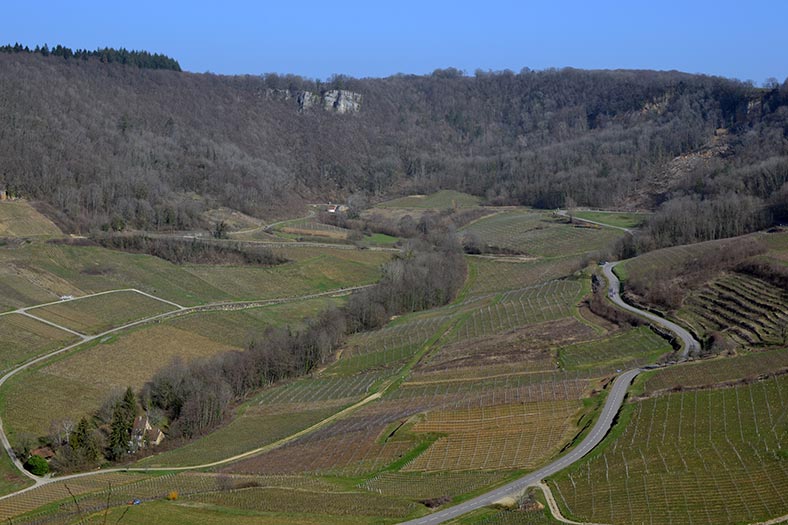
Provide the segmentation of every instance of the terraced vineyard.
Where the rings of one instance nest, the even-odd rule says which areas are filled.
[[[395,367],[413,356],[448,320],[447,316],[417,316],[406,322],[401,322],[374,332],[352,336],[341,351],[341,358],[328,369],[327,373],[346,375],[383,367]]]
[[[32,490],[23,497],[14,499],[5,516],[12,516],[26,510],[57,502],[57,505],[41,512],[31,514],[24,518],[16,518],[13,523],[57,523],[70,516],[75,519],[82,515],[104,510],[109,502],[110,507],[128,507],[128,502],[138,499],[146,503],[157,500],[163,500],[175,492],[179,498],[188,498],[195,495],[215,493],[226,493],[250,486],[317,491],[335,491],[339,489],[337,485],[310,477],[282,476],[260,477],[234,476],[194,473],[152,475],[138,474],[105,474],[90,480],[61,482]],[[70,498],[69,489],[76,498]]]
[[[69,490],[75,497],[105,489],[110,485],[116,487],[145,478],[145,475],[137,474],[109,473],[100,475],[87,477],[70,481],[66,483],[54,483],[32,489],[12,499],[0,500],[0,519],[6,521],[18,515],[26,513],[57,501],[70,499]]]
[[[506,472],[474,471],[461,471],[447,472],[384,472],[358,485],[359,487],[371,492],[420,500],[424,500],[445,497],[453,497],[473,492],[504,480],[510,474]]]
[[[385,497],[367,492],[312,492],[301,490],[296,491],[277,488],[259,488],[255,487],[230,492],[199,495],[191,497],[191,501],[231,507],[237,509],[289,513],[298,513],[310,508],[310,514],[323,514],[341,516],[371,516],[403,519],[420,511],[419,505],[402,498]]]
[[[0,202],[0,237],[50,237],[63,235],[59,228],[50,220],[35,209],[27,201],[22,200],[18,201],[4,201]]]
[[[788,370],[788,348],[779,349],[749,353],[731,358],[719,358],[680,366],[645,374],[643,380],[645,394],[651,394],[666,390],[710,386],[723,383],[733,382],[743,379],[751,380],[769,374],[780,374]]]
[[[604,523],[651,523],[682,524],[753,523],[784,514],[788,506],[788,471],[785,448],[788,431],[788,377],[781,376],[733,388],[670,394],[638,402],[632,409],[631,419],[621,433],[603,450],[553,478],[550,484],[557,499],[570,515],[581,521]]]
[[[553,348],[598,337],[598,333],[573,316],[556,320],[533,324],[502,334],[484,338],[457,342],[445,345],[429,355],[414,369],[411,379],[417,381],[438,381],[483,379],[487,377],[512,375],[556,370],[557,366]]]
[[[702,335],[718,332],[723,333],[736,343],[743,346],[776,345],[788,345],[788,292],[774,286],[760,279],[735,273],[729,273],[712,281],[702,288],[689,294],[685,300],[682,308],[677,314],[679,318]]]
[[[531,469],[539,465],[556,452],[576,433],[577,429],[574,425],[582,404],[579,400],[529,402],[430,411],[423,420],[414,425],[413,432],[445,434],[403,469],[407,472],[422,471],[487,470],[514,469],[520,468]]]

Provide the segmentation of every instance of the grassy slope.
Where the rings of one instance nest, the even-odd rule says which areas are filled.
[[[226,428],[195,443],[195,447],[173,451],[170,459],[175,463],[189,462],[215,454],[218,448],[233,447],[239,451],[271,438],[279,429],[285,431],[287,417],[281,414],[296,413],[308,419],[310,412],[316,418],[333,402],[337,408],[353,396],[357,396],[376,380],[374,374],[391,374],[407,360],[438,352],[447,341],[499,334],[503,330],[547,319],[563,319],[575,314],[574,302],[587,290],[585,285],[560,284],[541,287],[539,292],[490,296],[483,300],[398,319],[392,323],[389,332],[362,342],[341,357],[339,363],[313,378],[263,391],[256,403],[246,405],[243,415]],[[502,418],[528,423],[534,418],[522,418],[524,408],[540,413],[554,410],[546,404],[536,405],[534,396],[576,395],[578,400],[588,388],[589,381],[564,382],[564,375],[526,374],[521,377],[493,379],[483,382],[452,381],[427,385],[411,385],[406,381],[381,400],[371,404],[346,421],[339,421],[325,429],[326,440],[312,442],[323,456],[344,456],[363,444],[352,440],[368,435],[349,428],[372,428],[371,440],[379,444],[369,447],[360,466],[342,470],[342,457],[333,463],[330,471],[348,476],[335,479],[353,491],[382,472],[399,476],[419,476],[400,472],[406,463],[427,463],[438,434],[423,442],[409,437],[418,418],[400,429],[399,423],[413,414],[425,412],[427,417],[422,424],[425,432],[438,428],[448,434],[477,429],[480,442],[501,434],[500,428],[487,428]],[[176,502],[155,502],[132,508],[123,522],[149,522],[154,518],[160,523],[184,522],[215,523],[330,523],[387,523],[388,518],[338,518],[300,514],[276,515],[237,508],[256,504],[259,498],[235,499],[219,495],[213,503],[235,505],[236,509],[210,506],[193,507]],[[554,274],[549,264],[497,262],[479,259],[472,269],[468,287],[462,297],[508,290],[542,282]],[[520,236],[523,219],[517,218],[509,230],[493,223],[492,234],[546,252],[565,245],[571,248],[590,249],[600,243],[593,230],[539,222],[547,227]],[[225,341],[237,344],[240,330],[250,322],[245,313],[233,312],[224,317],[215,313],[172,321],[171,326],[197,333],[215,343]],[[482,511],[487,523],[550,523],[543,513],[522,513]],[[346,375],[341,365],[345,361],[379,353],[382,360],[369,360],[357,369],[371,371],[373,375],[358,382],[355,390],[347,386],[359,375]],[[328,264],[323,250],[291,248],[299,267],[309,272],[309,268]],[[363,252],[340,253],[329,254],[355,278],[364,273],[351,270],[365,264]],[[295,448],[288,454],[272,454],[260,457],[261,464],[282,460],[300,462],[311,447]],[[288,503],[314,512],[316,507],[311,494],[299,499],[298,490],[287,493],[293,501]],[[619,358],[617,347],[607,345],[603,352],[593,357],[612,366]],[[200,279],[218,289],[227,275]],[[298,273],[283,272],[287,279],[280,287],[293,286],[292,281],[299,278]],[[387,453],[380,441],[397,428]],[[428,481],[429,491],[444,492],[441,486]],[[527,401],[526,405],[508,405],[506,399]],[[528,431],[521,435],[528,439],[545,433]],[[556,427],[553,432],[558,443],[562,430]],[[480,481],[468,472],[471,485]],[[121,509],[114,509],[111,517],[120,517]],[[442,338],[437,338],[448,327],[454,327]],[[491,450],[507,450],[503,446],[493,445]],[[431,317],[439,319],[433,325],[426,321]],[[323,272],[321,279],[329,280],[332,276]],[[613,434],[611,441],[621,434],[622,428]],[[392,350],[380,354],[379,346]],[[651,347],[647,344],[643,353],[650,353]],[[483,456],[468,453],[468,458]]]
[[[649,214],[641,213],[625,213],[598,211],[577,211],[572,214],[579,218],[583,218],[609,225],[624,228],[636,228],[642,225],[644,221],[648,218]]]
[[[455,207],[464,208],[477,206],[480,202],[480,198],[474,196],[451,190],[442,190],[430,195],[408,196],[388,201],[378,204],[378,207],[384,208],[417,209],[447,209]]]
[[[262,332],[266,327],[295,324],[306,316],[312,315],[339,300],[327,298],[318,299],[241,311],[198,313],[134,329],[91,344],[52,360],[12,378],[3,388],[2,407],[4,424],[9,435],[16,436],[23,431],[42,436],[48,432],[50,421],[65,418],[76,420],[98,408],[113,391],[130,386],[138,389],[157,371],[176,357],[187,360],[242,348],[250,334]],[[40,406],[32,415],[28,406]],[[48,403],[41,403],[40,399],[47,399]]]
[[[26,201],[21,200],[19,201],[0,201],[0,237],[51,237],[62,236],[60,229],[51,221],[36,210]]]
[[[0,308],[27,306],[54,299],[61,294],[80,295],[114,289],[135,288],[186,306],[218,301],[277,298],[311,293],[373,282],[379,277],[379,267],[391,254],[384,252],[301,248],[281,251],[291,262],[276,267],[176,265],[155,257],[131,254],[99,248],[40,244],[31,244],[13,250],[0,248],[0,270],[1,282]],[[2,273],[9,268],[15,268],[14,278],[6,279]]]
[[[67,345],[77,340],[76,336],[28,317],[17,314],[0,316],[0,371],[7,371],[15,365],[37,356]]]

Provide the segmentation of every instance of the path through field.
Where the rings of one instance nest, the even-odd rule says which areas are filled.
[[[81,340],[21,364],[0,378],[0,387],[16,374],[34,365],[90,342],[126,329],[177,315],[188,313],[233,308],[238,309],[259,307],[311,299],[329,295],[342,294],[366,288],[373,285],[355,286],[300,296],[258,301],[219,302],[190,307],[184,307],[136,289],[123,289],[106,291],[65,300],[26,307],[1,314],[2,315],[24,315],[79,336]],[[94,335],[86,335],[66,328],[29,314],[29,310],[55,304],[65,303],[117,292],[136,292],[178,308],[177,309],[121,325]],[[14,453],[4,429],[2,419],[0,419],[0,442],[18,470],[27,477],[35,481],[35,484],[22,490],[0,497],[1,500],[49,483],[103,473],[127,471],[129,469],[110,469],[54,478],[36,476],[25,469],[22,463]],[[182,470],[204,468],[204,465],[170,470]]]
[[[527,487],[536,485],[544,478],[556,473],[581,459],[598,445],[608,433],[627,393],[628,387],[642,369],[636,368],[620,374],[613,383],[600,416],[587,436],[568,453],[542,468],[494,490],[450,508],[407,522],[408,525],[430,525],[444,522],[493,503],[503,497],[518,493]],[[248,301],[217,303],[186,308],[168,301],[164,301],[177,309],[122,325],[92,336],[81,334],[82,340],[22,364],[0,378],[0,386],[17,373],[54,356],[68,351],[93,340],[135,326],[175,315],[199,311],[236,307],[245,308],[277,304],[348,292],[373,285],[366,285],[301,296],[263,301]],[[181,467],[159,468],[155,470],[179,471],[200,469],[224,464],[280,446],[300,436],[313,431],[378,398],[391,385],[387,385],[354,405],[329,417],[298,433],[261,448],[208,464]],[[612,271],[614,264],[605,264],[604,272],[609,282],[609,296],[618,306],[648,318],[654,323],[675,333],[684,343],[684,356],[700,346],[687,331],[677,325],[648,312],[642,311],[623,302],[618,295],[619,281]],[[32,486],[0,498],[5,499],[47,484],[111,472],[146,471],[146,468],[124,468],[100,470],[53,478],[38,477],[25,470],[18,458],[14,455],[0,420],[0,440],[17,468],[36,483]],[[23,313],[38,306],[33,306],[9,313]],[[154,299],[160,299],[148,294],[143,294]]]

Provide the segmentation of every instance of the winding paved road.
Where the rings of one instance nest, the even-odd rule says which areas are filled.
[[[609,283],[608,288],[608,296],[618,307],[648,319],[655,324],[667,329],[675,334],[682,342],[681,358],[686,359],[690,354],[695,355],[699,352],[701,347],[699,342],[685,329],[677,324],[653,313],[639,309],[625,302],[620,295],[620,281],[613,271],[614,267],[620,263],[620,262],[609,262],[604,264],[603,269],[604,274]]]
[[[629,386],[635,377],[640,373],[642,369],[636,368],[620,374],[613,383],[600,416],[590,432],[579,445],[563,456],[542,468],[492,491],[444,510],[402,523],[405,525],[433,525],[442,523],[483,507],[488,506],[508,496],[515,495],[530,486],[537,486],[543,479],[560,471],[581,459],[598,445],[608,433],[623,402]],[[620,282],[612,270],[617,263],[606,263],[603,267],[604,274],[608,281],[608,297],[618,306],[626,310],[647,318],[654,323],[675,333],[682,341],[682,357],[686,358],[689,353],[698,351],[700,346],[690,333],[676,324],[663,318],[625,303],[619,294]]]
[[[613,382],[601,413],[591,430],[577,446],[553,462],[512,482],[472,499],[429,515],[405,522],[403,525],[433,525],[441,523],[494,503],[502,498],[516,494],[528,487],[538,485],[543,479],[560,471],[581,459],[598,445],[608,433],[620,409],[630,384],[642,369],[637,368],[621,373]],[[608,296],[617,305],[626,310],[647,318],[656,324],[675,333],[683,342],[682,357],[700,348],[697,341],[683,328],[654,314],[639,309],[624,302],[619,295],[620,283],[612,270],[616,263],[605,263],[603,270],[608,282]],[[203,308],[230,306],[234,304],[252,304],[251,302],[221,303],[187,308],[164,300],[178,309],[117,327],[94,336],[88,336],[80,341],[30,361],[12,370],[0,378],[0,386],[17,373],[53,356],[67,351],[87,342],[127,328],[176,314]],[[41,478],[26,471],[11,449],[0,419],[0,441],[19,470],[36,482],[32,486],[0,498],[4,499],[52,482],[117,471],[138,470],[148,470],[123,468],[94,471],[56,478]],[[254,305],[270,304],[333,294],[364,288],[363,286],[298,297],[258,302]],[[188,467],[168,468],[157,468],[154,470],[189,470],[209,466],[201,465]],[[210,464],[214,465],[236,460],[238,456]],[[375,395],[363,399],[359,404],[365,404],[374,399]],[[24,313],[33,306],[9,313]],[[256,450],[241,455],[246,456],[260,451]]]
[[[599,418],[590,432],[579,445],[563,456],[552,463],[538,470],[485,494],[435,513],[405,522],[404,525],[432,525],[445,522],[477,509],[490,505],[503,498],[518,493],[528,487],[536,485],[543,479],[564,469],[583,457],[601,442],[610,428],[616,416],[633,379],[640,373],[640,369],[632,369],[620,375],[614,382]]]

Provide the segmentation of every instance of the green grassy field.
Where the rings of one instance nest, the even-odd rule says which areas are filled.
[[[76,296],[114,289],[135,288],[185,306],[221,301],[277,298],[311,293],[372,282],[379,278],[379,266],[390,257],[391,253],[366,250],[299,248],[275,250],[293,261],[275,267],[176,265],[155,257],[127,253],[94,247],[83,247],[33,243],[12,250],[0,248],[0,274],[3,292],[0,296],[0,308],[27,306],[57,299],[60,295],[71,294]],[[10,269],[16,269],[12,280],[1,276]]]
[[[650,214],[643,213],[627,212],[586,211],[576,211],[571,214],[579,218],[592,220],[601,223],[622,228],[636,228],[642,225],[648,218]]]
[[[21,475],[12,463],[5,450],[0,450],[0,496],[19,490],[31,485],[33,481]]]
[[[63,235],[59,228],[50,220],[33,208],[27,201],[20,200],[18,201],[0,201],[0,237],[58,237]]]
[[[554,476],[550,484],[559,503],[575,520],[602,523],[748,523],[757,522],[785,514],[788,490],[788,464],[785,447],[788,425],[785,419],[788,397],[788,377],[783,376],[733,388],[670,394],[634,403],[631,419],[623,430],[602,449],[594,452],[589,458]]]
[[[384,202],[377,205],[377,207],[384,208],[397,208],[434,209],[438,210],[454,208],[466,208],[478,206],[481,199],[478,197],[451,190],[443,190],[429,195],[416,195],[408,196]]]
[[[592,252],[605,248],[625,233],[602,227],[579,227],[567,223],[567,219],[561,217],[556,218],[545,212],[516,210],[503,212],[478,221],[461,231],[474,234],[491,246],[533,256],[548,257],[561,257]]]
[[[133,321],[176,310],[175,306],[132,291],[121,291],[62,302],[28,310],[30,314],[84,334],[93,335],[127,324]]]
[[[192,333],[169,326],[156,324],[119,336],[108,337],[106,341],[88,345],[83,349],[59,357],[42,365],[13,377],[4,387],[2,397],[3,419],[7,432],[14,437],[25,431],[37,436],[47,435],[52,421],[68,418],[76,421],[98,409],[112,392],[123,390],[128,386],[138,389],[157,371],[177,356],[186,360],[213,355],[235,348]],[[28,409],[32,406],[39,407],[34,412]]]
[[[200,312],[165,320],[165,324],[212,340],[222,344],[243,348],[252,334],[262,332],[265,328],[288,325],[297,326],[306,318],[313,317],[332,306],[338,306],[346,302],[344,297],[323,296],[318,298],[240,310],[223,310]]]
[[[16,365],[35,357],[64,346],[77,340],[76,336],[25,316],[18,314],[0,315],[0,371],[6,371]]]
[[[310,410],[303,409],[282,414],[261,413],[249,407],[229,424],[195,441],[173,450],[145,458],[138,462],[138,466],[148,467],[183,466],[199,465],[227,458],[274,442],[304,429],[339,411],[341,407],[329,405],[323,408]]]

